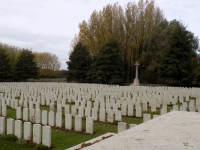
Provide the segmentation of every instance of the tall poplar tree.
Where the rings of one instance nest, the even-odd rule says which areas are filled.
[[[112,36],[118,37],[118,39],[122,46],[121,48],[122,52],[121,54],[124,64],[125,79],[124,77],[125,82],[132,82],[135,74],[133,68],[136,60],[142,61],[143,59],[142,54],[144,50],[144,43],[147,36],[149,36],[149,32],[162,21],[164,20],[164,16],[161,9],[155,5],[154,0],[140,0],[137,4],[133,2],[128,3],[124,8],[117,3],[113,4],[114,5],[109,4],[104,7],[101,11],[94,11],[91,15],[89,21],[82,21],[79,25],[79,30],[78,39],[81,39],[84,45],[88,46],[88,49],[92,56],[98,54],[101,45],[102,45]],[[77,38],[73,40],[75,42]]]

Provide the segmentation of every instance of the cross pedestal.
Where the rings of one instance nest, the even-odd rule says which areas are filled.
[[[139,86],[140,84],[138,77],[138,66],[140,65],[137,60],[135,64],[136,68],[136,72],[134,81],[133,85],[135,86]]]

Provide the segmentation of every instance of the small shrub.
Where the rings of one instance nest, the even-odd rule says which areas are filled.
[[[50,148],[44,145],[40,144],[38,144],[37,146],[36,144],[36,149],[39,150],[50,150]]]
[[[14,142],[18,140],[17,136],[10,134],[6,135],[3,135],[2,138],[6,140]]]
[[[17,142],[17,144],[24,145],[26,145],[27,141],[28,140],[23,139],[19,139]]]

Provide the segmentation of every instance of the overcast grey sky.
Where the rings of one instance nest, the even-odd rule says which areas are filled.
[[[108,4],[112,4],[118,2],[122,7],[129,2],[134,2],[129,0],[62,0],[0,0],[0,42],[5,43],[23,48],[30,48],[34,51],[39,52],[50,52],[56,54],[61,62],[61,69],[67,69],[67,66],[65,62],[69,60],[68,53],[70,49],[70,44],[75,34],[79,33],[78,27],[79,23],[90,18],[90,16],[94,10],[100,10]],[[200,32],[199,28],[200,24],[200,0],[155,0],[155,2],[163,11],[168,21],[175,19],[181,21],[188,26],[188,30],[192,31],[196,36],[200,37]],[[137,3],[138,0],[133,1]]]

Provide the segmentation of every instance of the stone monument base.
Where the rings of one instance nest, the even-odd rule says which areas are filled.
[[[134,79],[133,87],[134,86],[139,86],[140,84],[139,79]]]

